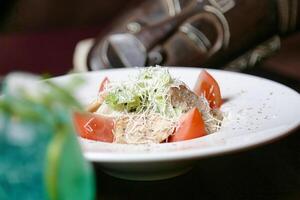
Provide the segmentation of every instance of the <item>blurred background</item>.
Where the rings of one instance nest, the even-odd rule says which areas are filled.
[[[0,74],[3,75],[13,70],[24,70],[39,73],[50,73],[53,75],[61,75],[72,69],[72,58],[74,49],[77,42],[88,37],[94,37],[105,31],[118,14],[125,12],[127,7],[133,6],[129,4],[136,4],[142,0],[125,1],[119,0],[102,1],[94,0],[42,0],[38,1],[34,0],[0,0]]]
[[[183,7],[195,0],[83,0],[0,0],[0,78],[13,71],[26,71],[38,74],[62,75],[73,71],[74,65],[73,61],[75,49],[79,42],[88,38],[93,38],[99,41],[112,32],[126,29],[128,21],[138,16],[140,25],[144,25],[147,21],[158,22],[165,19],[163,14],[166,9],[165,5],[174,7],[173,11],[168,10],[169,18],[178,12],[178,6]],[[95,165],[97,188],[97,197],[104,199],[134,199],[138,196],[148,199],[173,198],[178,198],[200,199],[226,199],[299,199],[300,177],[300,154],[299,147],[300,135],[298,131],[288,137],[270,145],[248,151],[222,157],[209,159],[195,167],[190,173],[174,179],[156,182],[132,182],[113,178],[105,174]],[[200,54],[192,54],[194,59],[187,62],[188,58],[183,56],[178,65],[220,68],[228,64],[227,58],[233,59],[249,57],[249,50],[252,57],[261,58],[259,52],[267,46],[275,49],[263,56],[263,60],[257,59],[251,66],[247,65],[250,60],[234,60],[233,66],[243,65],[246,61],[246,67],[234,70],[271,79],[282,83],[300,92],[300,2],[296,0],[235,0],[236,7],[227,9],[232,0],[203,0],[204,3],[216,2],[226,7],[224,14],[228,21],[232,31],[229,49],[235,49],[230,52],[224,51],[209,58],[209,62],[203,62],[208,58]],[[276,26],[291,19],[296,27],[292,31],[280,32]],[[180,48],[172,48],[178,44],[171,41],[186,41],[181,33],[176,40],[168,40],[168,44],[161,48],[180,50]],[[278,39],[273,47],[271,43],[264,43],[274,36]],[[180,51],[170,54],[178,58],[182,55]],[[257,51],[250,51],[263,43],[264,45]],[[201,29],[201,24],[197,24]]]
[[[143,0],[132,0],[128,1],[114,0],[107,1],[87,0],[24,0],[0,0],[0,75],[4,75],[11,71],[17,70],[28,71],[38,73],[47,73],[53,75],[62,75],[73,69],[73,59],[75,46],[80,41],[87,38],[100,38],[107,34],[112,28],[117,29],[113,22],[120,20],[120,16],[128,16],[133,8],[145,7]],[[299,91],[300,69],[300,35],[297,30],[287,34],[281,35],[281,47],[279,51],[269,56],[253,68],[244,70],[244,72],[259,75],[285,83]],[[182,6],[192,0],[166,1],[167,2],[179,2]],[[152,2],[152,4],[160,5],[158,0]],[[215,67],[212,63],[203,67]],[[300,7],[297,0],[293,6]],[[149,14],[152,9],[144,9]],[[242,4],[248,1],[236,1]],[[227,2],[225,0],[216,2]],[[240,16],[245,16],[243,12]]]

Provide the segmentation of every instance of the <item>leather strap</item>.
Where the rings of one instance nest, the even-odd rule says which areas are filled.
[[[298,9],[298,0],[277,0],[277,4],[278,20],[278,27],[281,34],[286,34],[292,32],[296,30],[297,21]]]

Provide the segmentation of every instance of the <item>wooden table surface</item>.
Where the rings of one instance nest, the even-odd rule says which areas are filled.
[[[126,199],[210,199],[228,199],[233,200],[238,199],[253,200],[300,200],[300,130],[298,129],[286,137],[267,145],[242,152],[199,160],[196,166],[189,172],[181,176],[167,180],[148,182],[137,182],[118,179],[105,174],[101,171],[97,165],[94,165],[96,174],[97,188],[97,199],[103,200]],[[14,70],[20,70],[33,71],[38,73],[49,72],[55,75],[66,73],[71,69],[72,63],[72,55],[76,42],[87,37],[95,35],[99,32],[99,28],[91,28],[93,29],[70,30],[35,34],[11,35],[0,35],[0,76],[8,72]],[[300,43],[294,45],[294,41],[287,40],[286,45],[283,45],[283,50],[277,55],[263,63],[263,65],[247,72],[248,73],[272,79],[284,83],[300,92]],[[282,65],[286,65],[285,69],[278,67],[278,62]]]

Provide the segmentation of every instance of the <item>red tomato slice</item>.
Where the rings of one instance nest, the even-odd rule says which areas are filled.
[[[211,108],[220,108],[222,104],[222,99],[220,89],[218,84],[216,80],[205,70],[203,70],[198,77],[197,81],[194,87],[194,92],[199,96],[203,94],[208,101]]]
[[[99,141],[112,143],[110,142],[113,142],[114,135],[113,137],[114,122],[113,119],[105,117],[104,117],[100,115],[89,113],[80,113],[76,112],[73,116],[74,124],[75,122],[75,127],[79,135],[84,138]]]
[[[193,108],[187,113],[182,116],[180,120],[179,125],[176,129],[174,134],[169,138],[168,142],[173,142],[187,140],[204,136],[206,133],[204,122],[201,114],[198,110],[197,108]]]
[[[109,77],[105,77],[102,81],[99,88],[99,92],[101,92],[105,89],[106,85],[110,82],[108,78]]]

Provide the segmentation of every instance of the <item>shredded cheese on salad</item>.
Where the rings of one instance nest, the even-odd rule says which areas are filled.
[[[154,67],[141,68],[137,74],[128,78],[126,81],[108,81],[103,90],[99,92],[98,98],[93,105],[94,114],[96,114],[114,119],[113,143],[138,144],[160,143],[168,141],[168,139],[174,132],[179,125],[180,118],[190,110],[196,107],[200,112],[204,122],[206,133],[209,134],[217,131],[221,126],[223,117],[220,109],[212,109],[204,95],[197,96],[193,91],[191,91],[185,83],[171,76],[168,68],[158,66]]]

